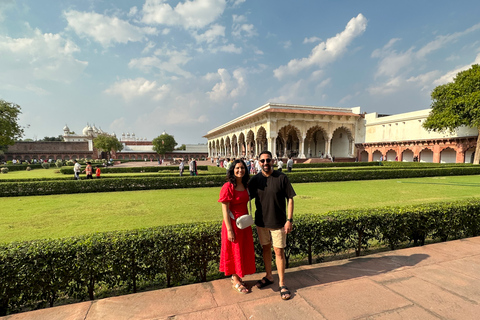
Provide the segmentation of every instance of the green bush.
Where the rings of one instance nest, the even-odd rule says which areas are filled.
[[[42,168],[47,169],[51,168],[50,167],[50,163],[46,162],[44,162],[41,164]]]
[[[0,244],[0,315],[54,305],[61,298],[71,302],[122,293],[132,293],[149,286],[166,287],[207,280],[219,277],[218,266],[221,241],[220,236],[221,222],[176,225],[137,230],[100,233],[71,238]],[[345,252],[354,252],[358,256],[375,245],[385,245],[393,249],[409,243],[424,243],[426,238],[443,241],[480,235],[480,200],[472,199],[456,202],[400,207],[337,211],[321,215],[317,214],[303,215],[295,219],[295,227],[287,239],[286,254],[289,262],[293,257],[306,257],[309,263],[324,256]],[[261,250],[255,236],[256,259],[261,260]]]
[[[20,196],[100,192],[166,189],[208,187],[219,187],[225,182],[225,172],[207,174],[193,177],[189,176],[178,177],[176,173],[172,176],[117,177],[113,178],[74,181],[70,179],[40,180],[13,180],[0,182],[0,197],[11,196]],[[473,175],[480,174],[480,166],[445,166],[447,167],[392,169],[377,168],[354,170],[321,170],[286,173],[292,183],[340,181],[409,178],[422,177],[444,176],[457,175]],[[73,167],[63,167],[59,169],[65,173],[73,174]]]
[[[9,172],[9,168],[7,167],[2,167],[0,170],[1,173],[4,174],[8,173]]]
[[[63,165],[63,161],[61,159],[57,159],[59,160],[56,160],[55,165],[57,168],[61,168]]]

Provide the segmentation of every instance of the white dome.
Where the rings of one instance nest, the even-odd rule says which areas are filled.
[[[63,129],[64,132],[70,132],[70,130],[68,126],[66,124],[65,127]]]

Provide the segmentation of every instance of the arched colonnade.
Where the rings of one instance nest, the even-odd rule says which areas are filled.
[[[420,162],[437,163],[473,163],[477,138],[472,136],[469,138],[437,139],[426,141],[413,141],[398,143],[357,144],[358,155],[357,155],[358,161],[393,161],[412,162],[416,161]]]

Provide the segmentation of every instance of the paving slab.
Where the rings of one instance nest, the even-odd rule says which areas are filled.
[[[398,281],[384,284],[384,286],[390,289],[416,305],[430,312],[440,318],[465,320],[466,319],[477,319],[480,312],[480,306],[475,302],[464,298],[446,290],[439,286],[416,277],[412,277],[402,281]]]
[[[156,319],[181,314],[204,310],[217,307],[216,303],[211,292],[212,285],[209,283],[202,283],[179,287],[139,293],[99,300],[94,302],[85,320],[94,320],[98,319],[107,320],[138,319]]]
[[[230,305],[199,311],[166,317],[160,319],[171,320],[194,320],[217,319],[242,320],[249,319],[244,313],[238,304],[233,304],[235,305]]]
[[[416,277],[438,286],[466,299],[476,301],[474,302],[480,303],[480,280],[457,272],[448,268],[447,268],[443,264],[439,265],[432,265],[419,269],[415,269],[411,271]]]
[[[302,298],[297,296],[287,301],[281,300],[279,293],[273,297],[269,297],[267,298],[254,300],[247,302],[240,303],[241,308],[248,319],[276,320],[289,319],[301,319],[305,320],[310,319],[316,319],[321,320],[326,319],[318,311]]]
[[[50,308],[37,310],[28,312],[15,314],[8,316],[4,317],[0,317],[1,319],[10,320],[63,320],[67,319],[72,320],[84,320],[93,302],[82,302],[78,303]]]
[[[417,306],[407,306],[407,307],[396,309],[392,311],[388,311],[380,314],[369,316],[365,318],[361,318],[358,320],[407,320],[405,319],[412,320],[437,320],[445,318],[440,318],[432,314],[426,310],[421,308]]]
[[[301,290],[297,293],[327,319],[344,320],[360,318],[404,307],[413,303],[399,295],[368,279],[355,279],[348,281],[335,283],[330,285],[322,285]]]

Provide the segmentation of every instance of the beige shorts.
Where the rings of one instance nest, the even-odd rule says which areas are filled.
[[[284,228],[274,229],[259,227],[257,225],[257,232],[259,239],[260,244],[263,246],[268,245],[272,243],[274,248],[285,248],[286,246],[286,235],[285,230]]]

